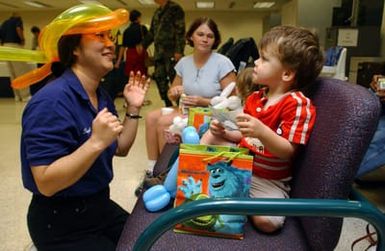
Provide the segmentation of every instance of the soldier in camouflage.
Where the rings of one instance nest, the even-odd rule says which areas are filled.
[[[160,6],[155,12],[152,18],[150,30],[144,38],[142,44],[146,49],[153,41],[155,46],[154,54],[155,72],[154,70],[153,78],[157,84],[160,95],[166,106],[172,106],[172,102],[168,99],[167,94],[169,87],[169,83],[174,80],[175,74],[174,67],[176,63],[183,55],[185,43],[185,27],[184,12],[180,5],[168,0],[154,0]]]

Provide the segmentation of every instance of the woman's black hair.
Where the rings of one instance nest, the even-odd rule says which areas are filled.
[[[64,71],[68,68],[69,68],[74,64],[76,60],[76,56],[73,53],[76,48],[80,45],[81,35],[82,34],[78,34],[74,35],[66,35],[61,37],[58,42],[58,48],[59,62],[53,62],[51,65],[51,71],[54,78],[61,76]]]
[[[61,37],[58,42],[58,53],[60,62],[65,68],[69,68],[70,67],[75,63],[76,59],[76,57],[73,52],[80,44],[82,34],[76,34],[74,35],[66,35]]]

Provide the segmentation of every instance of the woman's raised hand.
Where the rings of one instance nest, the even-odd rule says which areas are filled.
[[[136,108],[140,108],[142,106],[145,99],[145,96],[148,90],[151,79],[146,77],[146,75],[142,75],[139,70],[135,75],[131,70],[129,80],[125,87],[124,88],[123,94],[128,105]]]

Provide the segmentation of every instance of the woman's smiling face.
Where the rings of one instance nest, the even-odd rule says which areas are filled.
[[[115,57],[115,50],[114,39],[111,35],[111,31],[105,31],[96,33],[82,35],[80,46],[73,52],[77,57],[77,63],[84,65],[88,64],[87,68],[88,67],[94,68],[96,72],[100,72],[104,74],[112,70],[113,66],[113,61]]]

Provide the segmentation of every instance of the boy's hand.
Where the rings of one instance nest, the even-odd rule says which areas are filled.
[[[247,137],[259,138],[259,136],[264,133],[263,132],[266,127],[260,120],[248,114],[241,113],[236,116],[237,124],[241,133],[242,133],[242,136]]]
[[[210,131],[214,136],[221,137],[225,134],[225,129],[219,121],[215,119],[213,119],[210,124]]]

